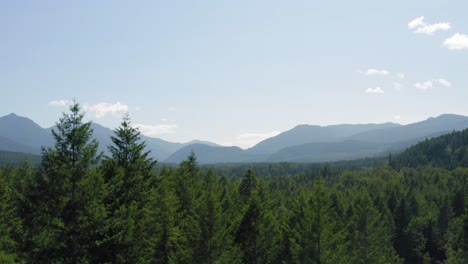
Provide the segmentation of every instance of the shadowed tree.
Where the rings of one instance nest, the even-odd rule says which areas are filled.
[[[144,247],[141,242],[140,238],[145,231],[143,220],[145,216],[143,208],[147,204],[150,188],[152,170],[156,162],[149,155],[150,151],[145,151],[145,143],[141,141],[140,132],[135,128],[131,126],[130,118],[127,114],[123,119],[119,127],[114,130],[114,136],[110,136],[114,145],[108,146],[111,156],[106,158],[102,166],[102,169],[108,190],[108,195],[106,199],[106,204],[109,217],[107,223],[109,239],[104,243],[107,250],[107,261],[124,263],[135,262],[143,255]]]
[[[36,175],[33,186],[27,196],[33,213],[29,229],[34,245],[31,250],[31,259],[38,262],[64,262],[75,263],[91,261],[93,253],[98,249],[103,236],[103,221],[105,217],[105,212],[103,204],[104,188],[102,177],[93,168],[98,162],[100,155],[97,155],[98,144],[96,140],[92,140],[91,122],[83,123],[84,114],[80,110],[79,104],[75,102],[70,106],[70,114],[63,114],[52,133],[55,143],[54,148],[42,149],[42,160],[39,171]]]

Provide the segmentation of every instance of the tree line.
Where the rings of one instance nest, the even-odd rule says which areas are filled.
[[[137,129],[133,128],[127,116],[115,130],[108,157],[97,152],[98,144],[92,137],[90,123],[83,122],[84,115],[76,103],[59,120],[53,134],[55,147],[43,149],[40,166],[33,167],[25,163],[18,167],[3,167],[0,171],[0,263],[318,263],[364,263],[468,263],[468,169],[460,167],[451,169],[428,166],[409,167],[384,165],[358,170],[334,169],[332,164],[305,173],[285,170],[283,175],[270,176],[265,167],[258,176],[253,169],[246,169],[241,176],[216,174],[214,170],[200,168],[193,154],[176,167],[156,167],[156,161],[151,159]],[[270,171],[284,170],[281,164],[270,164]]]

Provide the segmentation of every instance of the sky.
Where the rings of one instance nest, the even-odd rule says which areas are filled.
[[[301,124],[325,125],[347,123],[376,123],[393,122],[408,124],[446,113],[468,115],[468,4],[466,0],[382,1],[309,1],[244,0],[232,1],[127,1],[107,0],[93,1],[0,0],[0,116],[13,113],[30,118],[43,127],[53,126],[73,99],[81,104],[87,119],[111,128],[118,126],[124,114],[129,111],[133,123],[144,134],[175,142],[185,142],[195,139],[248,148],[260,141]]]

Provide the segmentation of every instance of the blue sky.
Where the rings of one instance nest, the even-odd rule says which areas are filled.
[[[468,114],[468,15],[468,2],[464,1],[265,1],[20,1],[0,1],[0,80],[1,94],[0,115],[15,113],[29,117],[44,127],[52,126],[65,110],[67,102],[75,97],[84,107],[89,119],[109,127],[117,126],[124,112],[130,111],[133,122],[146,134],[172,141],[208,140],[227,145],[250,146],[262,139],[301,124],[376,123],[390,122],[409,123],[446,113]]]

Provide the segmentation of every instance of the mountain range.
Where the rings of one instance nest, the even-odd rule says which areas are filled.
[[[320,162],[327,161],[348,160],[386,155],[390,152],[398,152],[425,139],[441,135],[456,130],[462,130],[468,127],[468,117],[454,114],[445,114],[443,115],[412,124],[404,125],[393,123],[371,124],[345,124],[325,126],[309,125],[299,125],[278,135],[260,142],[251,148],[244,150],[238,147],[231,147],[221,146],[211,142],[194,140],[186,143],[175,143],[152,137],[142,136],[152,156],[159,161],[170,163],[179,163],[194,151],[200,164],[254,162]],[[39,154],[43,146],[48,147],[53,145],[51,130],[55,127],[47,128],[42,128],[31,119],[12,114],[0,117],[0,150],[35,154]],[[100,144],[100,151],[107,152],[107,146],[111,144],[110,136],[113,135],[113,131],[96,123],[92,123],[93,134]]]

